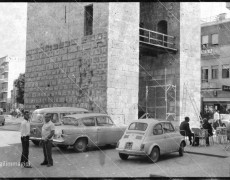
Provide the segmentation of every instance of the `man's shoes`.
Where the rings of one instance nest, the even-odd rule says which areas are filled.
[[[206,144],[206,146],[209,146],[209,144]]]
[[[47,167],[49,167],[53,166],[53,164],[47,164]]]
[[[48,162],[43,162],[39,165],[48,165]]]

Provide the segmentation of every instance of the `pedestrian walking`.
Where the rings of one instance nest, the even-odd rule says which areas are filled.
[[[30,112],[26,111],[25,110],[24,119],[21,123],[21,127],[20,129],[21,133],[21,137],[22,149],[21,162],[20,160],[21,166],[22,166],[26,168],[32,168],[29,163],[28,161],[29,151],[29,142],[30,130],[29,113]]]
[[[182,123],[181,121],[180,128],[180,134],[183,136],[188,136],[190,143],[190,145],[195,144],[193,143],[194,141],[194,133],[191,132],[189,125],[190,118],[189,117],[185,117],[185,119]],[[192,139],[193,137],[193,141],[192,143]]]
[[[44,157],[44,161],[40,164],[43,165],[47,165],[47,167],[53,166],[52,151],[52,145],[53,137],[55,130],[55,126],[51,121],[51,114],[46,114],[45,117],[45,122],[42,128],[42,144]]]

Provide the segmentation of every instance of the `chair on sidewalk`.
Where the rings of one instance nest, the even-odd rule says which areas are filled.
[[[220,128],[221,127],[217,127],[216,132],[216,139],[217,143],[221,144],[224,143],[222,144],[227,144],[228,139],[227,134],[227,129],[222,127]]]
[[[191,128],[191,129],[194,134],[194,142],[196,138],[199,138],[199,136],[201,129],[199,128]]]

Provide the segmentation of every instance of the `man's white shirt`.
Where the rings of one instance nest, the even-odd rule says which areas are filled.
[[[21,136],[29,136],[30,134],[30,122],[26,120],[24,120],[21,122],[21,126],[20,130],[21,132]]]

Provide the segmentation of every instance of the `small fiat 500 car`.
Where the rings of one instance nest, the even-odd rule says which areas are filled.
[[[161,121],[154,119],[140,119],[130,123],[125,132],[123,136],[118,143],[116,149],[118,150],[120,158],[123,160],[127,160],[129,156],[148,156],[149,162],[153,163],[157,162],[160,156],[167,153],[178,152],[180,156],[183,156],[184,150],[186,143],[183,136],[181,136],[179,132],[176,132],[171,122],[167,121]]]
[[[85,114],[78,114],[65,116],[63,119],[63,125],[55,128],[55,136],[53,140],[54,145],[58,146],[61,149],[65,149],[69,147],[69,146],[73,146],[74,150],[78,152],[82,152],[86,151],[87,147],[99,146],[112,145],[116,145],[117,143],[123,135],[127,126],[125,125],[116,125],[108,115],[99,113],[89,113]]]
[[[35,145],[39,145],[39,143],[41,140],[41,133],[42,127],[45,121],[44,118],[47,113],[51,114],[51,120],[54,124],[55,126],[59,126],[62,124],[62,120],[64,116],[73,114],[77,114],[88,113],[88,110],[82,108],[70,107],[50,107],[52,108],[47,108],[37,109],[33,112],[30,121],[31,121],[30,126],[31,133],[30,134],[30,139]]]

